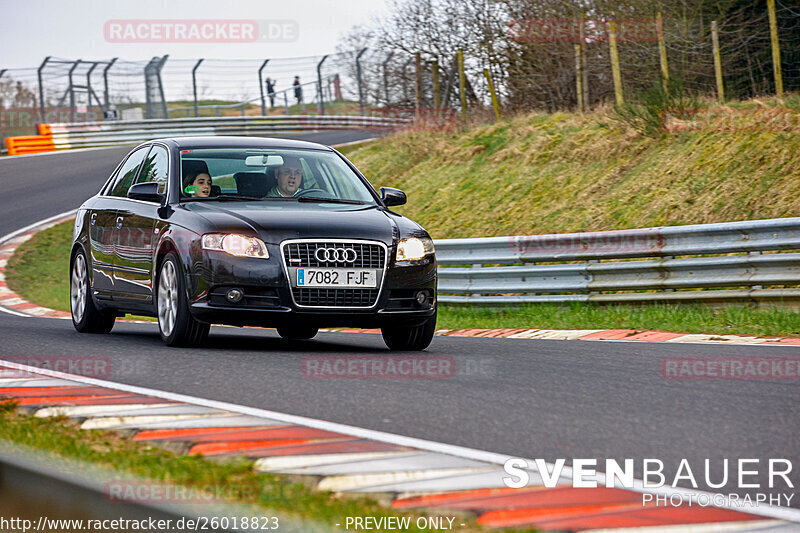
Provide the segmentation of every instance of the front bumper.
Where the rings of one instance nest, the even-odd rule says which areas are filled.
[[[247,325],[269,327],[297,324],[319,327],[354,327],[379,328],[388,325],[419,325],[436,314],[436,262],[433,256],[412,264],[397,265],[390,259],[375,305],[368,307],[352,307],[342,306],[320,307],[297,306],[292,296],[289,279],[280,264],[280,255],[269,260],[232,257],[217,253],[204,255],[203,261],[195,263],[187,283],[192,316],[203,322],[241,326]],[[228,302],[224,295],[232,288],[241,289],[245,296],[237,303]],[[415,296],[420,289],[429,296],[423,304],[416,303]]]

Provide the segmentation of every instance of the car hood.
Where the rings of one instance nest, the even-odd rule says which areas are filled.
[[[376,206],[333,204],[288,204],[270,205],[266,202],[191,202],[183,205],[186,209],[205,218],[212,227],[211,231],[256,233],[266,242],[276,244],[286,239],[301,238],[352,238],[378,240],[390,245],[395,241],[399,232],[396,220],[398,216]]]

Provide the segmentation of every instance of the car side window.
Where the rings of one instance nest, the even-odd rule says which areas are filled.
[[[120,169],[113,183],[107,193],[109,196],[125,197],[137,174],[143,160],[148,151],[149,147],[142,147],[131,154]]]
[[[145,159],[140,173],[136,183],[156,182],[159,183],[159,193],[162,194],[166,191],[168,176],[168,152],[163,146],[154,146]]]

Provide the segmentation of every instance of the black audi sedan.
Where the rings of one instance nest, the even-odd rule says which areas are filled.
[[[272,326],[286,339],[311,339],[321,327],[378,327],[391,350],[422,350],[431,343],[436,323],[436,263],[432,239],[420,225],[389,209],[407,202],[403,191],[382,187],[379,194],[348,159],[332,148],[310,142],[246,137],[186,137],[151,141],[138,146],[123,159],[99,192],[80,207],[75,220],[70,265],[71,308],[74,327],[80,332],[108,333],[117,318],[128,313],[157,317],[160,334],[166,345],[197,345],[207,338],[211,324]]]

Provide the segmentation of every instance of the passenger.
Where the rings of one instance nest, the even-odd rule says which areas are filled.
[[[300,187],[302,183],[303,174],[302,165],[298,158],[290,156],[283,156],[283,165],[275,169],[275,177],[277,181],[277,185],[268,192],[267,196],[272,197],[293,197]]]
[[[211,193],[211,178],[209,174],[201,172],[202,173],[191,173],[186,176],[183,181],[183,190],[185,194],[191,197],[209,197]]]

